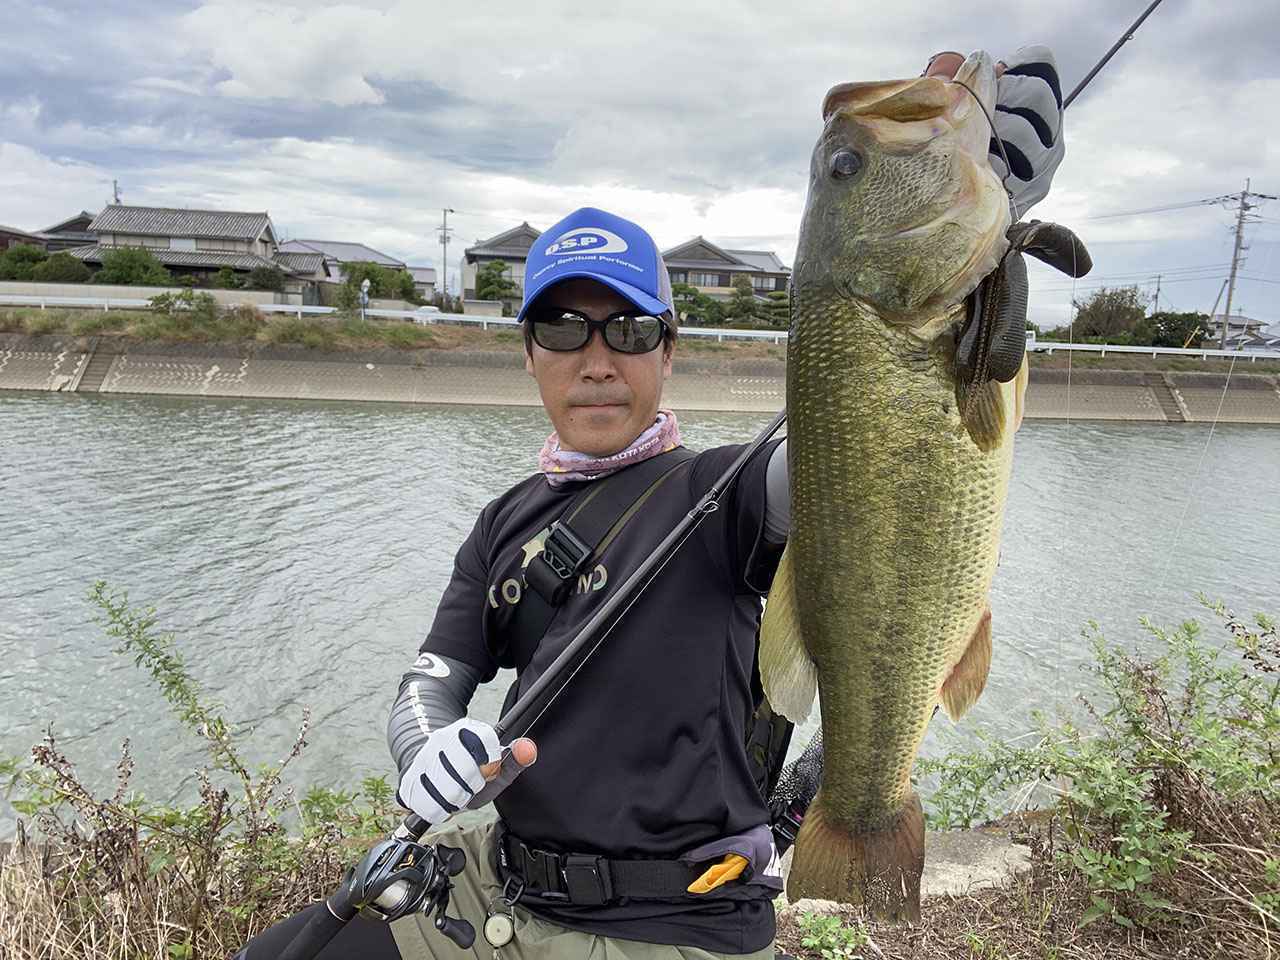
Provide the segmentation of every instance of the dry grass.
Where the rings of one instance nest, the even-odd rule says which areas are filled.
[[[1205,960],[1228,957],[1237,960],[1269,960],[1280,955],[1280,942],[1257,926],[1223,925],[1207,903],[1204,910],[1183,912],[1182,921],[1157,928],[1128,928],[1106,921],[1082,922],[1091,904],[1090,890],[1082,878],[1056,861],[1052,845],[1062,840],[1060,824],[1053,818],[1019,837],[1032,846],[1033,868],[1000,888],[985,889],[966,895],[936,897],[923,901],[923,922],[917,925],[897,925],[867,920],[858,907],[841,906],[834,911],[850,926],[862,925],[873,943],[855,955],[862,960],[1141,960]],[[797,915],[786,910],[779,915],[777,944],[780,951],[805,960],[821,960],[822,954],[802,946]]]

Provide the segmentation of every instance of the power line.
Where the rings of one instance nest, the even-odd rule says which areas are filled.
[[[1122,211],[1087,217],[1086,220],[1092,221],[1173,211],[1226,202],[1236,199],[1234,195],[1225,195],[1211,198],[1126,211]]]

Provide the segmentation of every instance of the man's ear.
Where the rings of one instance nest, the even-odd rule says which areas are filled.
[[[525,357],[525,367],[526,371],[531,377],[535,376],[531,352],[531,347],[526,346]]]
[[[666,379],[670,377],[672,372],[672,360],[675,347],[673,342],[664,343],[663,352],[663,378]]]

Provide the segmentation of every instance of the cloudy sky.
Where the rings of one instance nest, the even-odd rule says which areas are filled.
[[[267,211],[285,236],[362,241],[416,264],[440,265],[439,208],[452,206],[451,287],[462,247],[525,220],[542,229],[579,204],[599,205],[639,221],[666,247],[700,233],[723,245],[772,249],[791,263],[822,94],[836,82],[911,76],[935,50],[986,48],[999,58],[1027,42],[1048,42],[1057,53],[1065,89],[1071,88],[1145,6],[1145,0],[941,4],[917,0],[890,3],[616,2],[461,3],[144,0],[0,0],[0,223],[39,230],[81,209],[100,210],[117,179],[125,202]],[[1067,113],[1067,154],[1051,194],[1034,213],[1075,227],[1093,251],[1095,274],[1076,285],[1077,297],[1099,284],[1140,283],[1148,292],[1162,273],[1162,306],[1208,310],[1227,272],[1234,215],[1218,204],[1143,216],[1095,217],[1240,192],[1248,176],[1257,192],[1280,194],[1280,61],[1274,56],[1280,9],[1272,0],[1166,0]],[[1271,201],[1245,235],[1250,248],[1235,299],[1239,309],[1267,321],[1280,321],[1280,201]],[[1032,319],[1054,326],[1067,316],[1072,286],[1047,270],[1034,269]]]

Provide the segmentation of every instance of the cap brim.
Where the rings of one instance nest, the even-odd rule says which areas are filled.
[[[576,278],[587,278],[595,280],[607,286],[631,302],[634,306],[648,314],[660,316],[669,312],[671,307],[659,299],[634,286],[613,277],[589,271],[582,270],[567,272],[556,277],[555,281],[540,289],[534,297],[523,303],[516,319],[522,323],[528,308],[554,286],[565,280]]]

